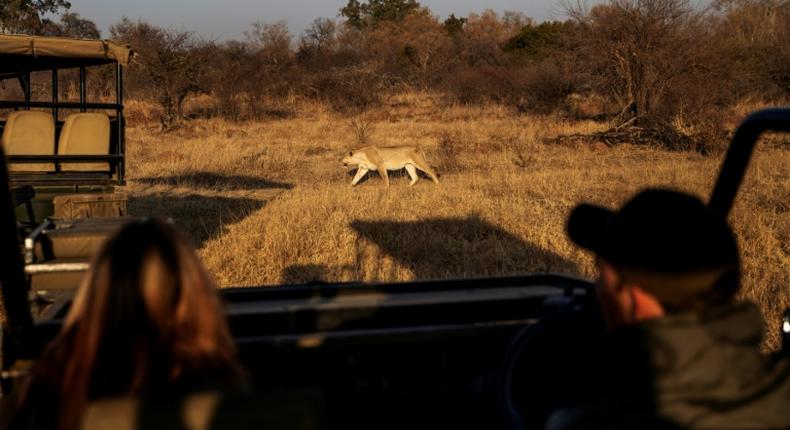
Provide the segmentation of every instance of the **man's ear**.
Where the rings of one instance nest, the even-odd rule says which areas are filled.
[[[596,260],[599,272],[599,280],[608,290],[615,292],[621,288],[621,276],[612,265],[605,260],[600,258]]]
[[[596,262],[599,274],[596,281],[595,292],[601,308],[602,315],[607,324],[611,328],[621,326],[627,323],[629,311],[627,305],[631,301],[628,295],[624,293],[621,276],[614,267],[605,260],[598,258]]]
[[[634,305],[633,314],[634,322],[648,320],[662,317],[666,313],[663,307],[656,297],[643,290],[642,288],[636,285],[631,285],[629,287]]]

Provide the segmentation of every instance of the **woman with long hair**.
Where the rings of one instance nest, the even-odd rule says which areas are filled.
[[[236,389],[243,380],[233,343],[214,284],[185,238],[172,226],[162,221],[147,219],[126,225],[104,244],[76,295],[59,334],[49,345],[35,368],[31,393],[33,427],[77,428],[90,402],[113,397],[159,398],[168,399],[199,391]]]

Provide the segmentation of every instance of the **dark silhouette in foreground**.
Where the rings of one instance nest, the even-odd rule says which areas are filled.
[[[29,390],[17,419],[19,427],[74,429],[86,418],[93,416],[92,407],[101,405],[100,401],[121,397],[145,398],[154,405],[178,403],[177,399],[190,393],[211,390],[235,390],[243,387],[243,374],[236,358],[235,347],[224,317],[213,282],[182,235],[166,222],[147,220],[130,222],[104,244],[74,300],[59,334],[47,347],[42,357],[35,365]]]
[[[565,405],[550,416],[547,428],[553,430],[606,429],[744,429],[748,428],[777,429],[790,427],[790,417],[786,412],[790,396],[790,365],[760,352],[763,324],[759,310],[752,303],[736,303],[734,298],[740,286],[740,265],[737,243],[726,220],[713,212],[695,197],[671,191],[647,190],[637,195],[618,211],[587,205],[578,206],[569,217],[568,230],[571,240],[595,253],[600,274],[596,287],[602,315],[609,330],[585,362],[598,376],[588,379],[588,400],[574,405]]]

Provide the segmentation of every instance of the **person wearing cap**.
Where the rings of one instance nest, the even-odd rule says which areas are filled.
[[[609,329],[600,344],[601,355],[587,361],[597,366],[595,397],[581,405],[562,407],[549,417],[547,428],[551,430],[612,429],[790,429],[790,364],[761,353],[764,326],[759,309],[752,303],[734,301],[740,285],[740,263],[737,243],[727,221],[713,213],[697,198],[679,192],[651,189],[639,193],[617,211],[586,204],[574,208],[568,220],[568,234],[572,241],[595,254],[599,273],[596,288],[601,313]]]

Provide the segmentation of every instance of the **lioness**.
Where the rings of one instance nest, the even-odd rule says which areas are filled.
[[[423,171],[432,179],[434,183],[438,184],[437,175],[428,165],[421,150],[415,146],[382,147],[368,146],[350,151],[341,161],[344,166],[357,165],[358,169],[351,185],[356,185],[370,170],[377,171],[383,178],[386,186],[389,186],[387,170],[399,170],[405,168],[411,178],[409,185],[414,185],[419,179],[416,169]]]

